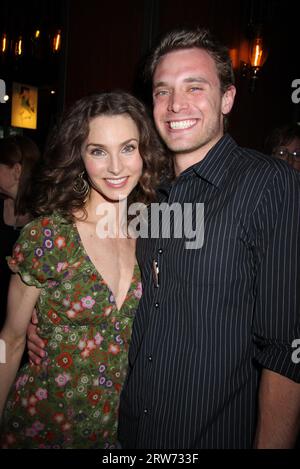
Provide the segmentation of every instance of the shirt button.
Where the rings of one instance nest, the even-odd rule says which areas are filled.
[[[143,412],[144,412],[145,415],[147,415],[149,411],[148,410],[146,407]]]
[[[147,357],[149,362],[153,361],[152,360],[152,355],[148,355],[148,357]]]
[[[159,302],[155,303],[155,308],[158,308],[159,307],[159,303],[157,303]]]
[[[160,248],[158,251],[159,254],[162,254],[163,253],[163,249]]]

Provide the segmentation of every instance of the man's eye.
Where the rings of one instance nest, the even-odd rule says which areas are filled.
[[[204,89],[201,87],[191,87],[190,90],[192,92],[201,91]]]

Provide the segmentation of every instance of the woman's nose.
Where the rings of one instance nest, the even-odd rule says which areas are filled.
[[[109,160],[108,171],[115,175],[120,174],[123,168],[123,166],[122,161],[120,157],[116,155],[113,155]]]

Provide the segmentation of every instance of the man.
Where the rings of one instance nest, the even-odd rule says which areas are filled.
[[[160,202],[187,204],[204,203],[204,243],[197,249],[186,249],[186,239],[182,237],[139,239],[137,247],[137,254],[143,277],[143,294],[134,323],[129,359],[129,372],[121,395],[119,427],[119,438],[123,448],[171,449],[214,448],[287,448],[294,446],[299,424],[300,398],[300,368],[293,346],[300,337],[299,322],[299,296],[300,268],[299,255],[300,189],[296,174],[282,162],[239,147],[229,135],[224,135],[224,124],[234,102],[235,91],[232,67],[226,49],[218,44],[205,30],[169,32],[153,52],[149,64],[153,85],[154,119],[159,134],[174,155],[176,179],[160,191]]]
[[[119,427],[119,437],[124,448],[247,448],[252,447],[285,448],[293,445],[299,424],[300,392],[300,367],[292,362],[292,341],[299,337],[299,290],[300,274],[299,251],[300,191],[296,176],[289,168],[257,153],[239,148],[229,135],[223,135],[224,122],[233,105],[235,94],[232,68],[226,50],[217,44],[206,31],[171,31],[161,42],[150,57],[149,68],[153,83],[154,120],[160,136],[173,153],[177,178],[173,184],[163,190],[162,199],[170,203],[204,202],[204,245],[199,249],[187,250],[184,239],[139,240],[137,253],[143,273],[143,294],[134,324],[129,359],[129,373],[121,396]],[[159,261],[159,288],[151,279],[152,259]],[[259,386],[258,415],[256,404]]]

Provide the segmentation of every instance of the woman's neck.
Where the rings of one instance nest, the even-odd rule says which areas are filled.
[[[104,237],[121,238],[127,237],[127,199],[115,202],[104,199],[98,192],[92,190],[89,199],[86,203],[85,208],[87,215],[86,221],[96,225],[98,235],[102,233]],[[80,213],[78,217],[80,220]]]

